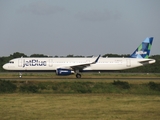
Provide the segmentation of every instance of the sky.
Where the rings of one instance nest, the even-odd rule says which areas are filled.
[[[102,55],[110,53],[113,54],[131,54],[140,44],[146,37],[154,37],[154,39],[151,51],[151,55],[155,55],[160,54],[160,6],[160,0],[13,0],[0,0],[0,56],[8,56],[14,52],[18,52],[23,53],[27,55],[36,54],[42,54],[52,56],[59,55],[57,56],[76,55],[81,55],[85,56],[92,55],[96,56],[100,54]]]

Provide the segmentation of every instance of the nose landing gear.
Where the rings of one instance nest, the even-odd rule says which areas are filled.
[[[19,74],[19,78],[21,78],[22,77],[22,73],[20,72]]]

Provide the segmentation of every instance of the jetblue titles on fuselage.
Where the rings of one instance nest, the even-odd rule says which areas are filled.
[[[30,66],[47,66],[47,62],[46,61],[42,61],[34,59],[30,60],[24,60],[23,67]]]

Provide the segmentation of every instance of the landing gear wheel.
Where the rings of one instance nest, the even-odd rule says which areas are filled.
[[[19,78],[23,77],[22,76],[22,73],[19,73]]]
[[[77,73],[76,76],[76,78],[81,78],[81,74]]]

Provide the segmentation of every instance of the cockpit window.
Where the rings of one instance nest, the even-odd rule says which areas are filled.
[[[9,63],[14,64],[14,61],[9,61]]]

